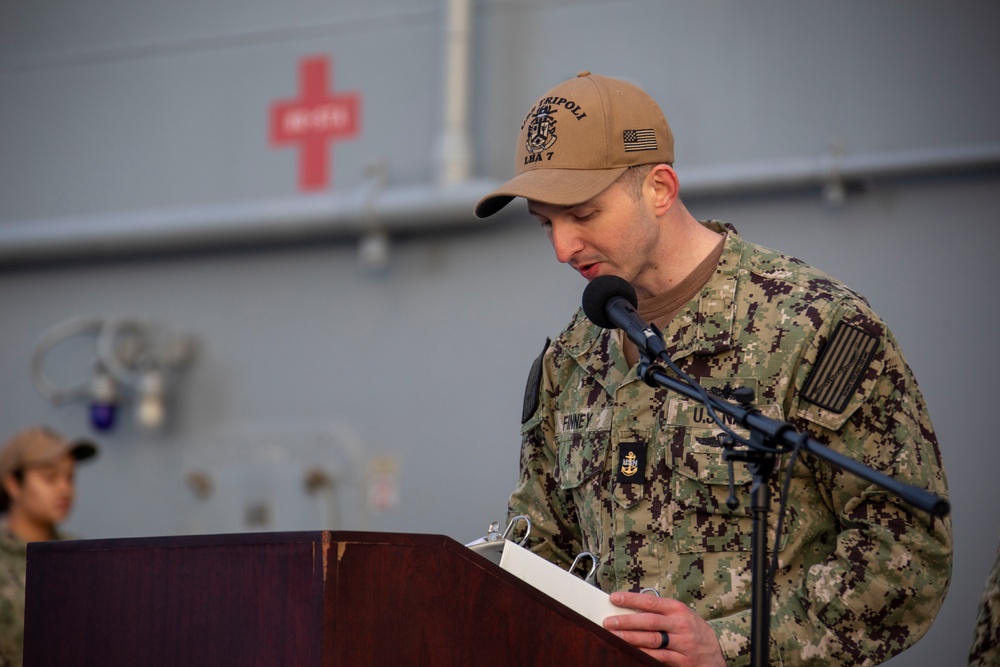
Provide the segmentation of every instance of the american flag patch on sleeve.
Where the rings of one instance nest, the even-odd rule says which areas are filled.
[[[838,323],[834,332],[812,370],[802,393],[802,397],[814,404],[837,413],[843,412],[860,383],[876,351],[878,339],[870,333],[842,321]]]
[[[653,150],[657,150],[657,143],[654,129],[638,129],[636,130],[627,130],[623,131],[624,147],[625,152],[631,152]]]

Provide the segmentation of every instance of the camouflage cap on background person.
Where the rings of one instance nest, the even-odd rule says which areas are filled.
[[[503,209],[515,196],[556,205],[574,205],[587,201],[608,187],[631,166],[663,163],[672,164],[674,159],[673,135],[659,105],[643,90],[625,81],[592,74],[586,71],[546,92],[531,108],[523,121],[518,139],[515,176],[478,202],[474,210],[477,217],[485,218]]]
[[[37,426],[20,431],[7,440],[0,452],[0,479],[13,472],[28,466],[42,465],[53,462],[69,453],[78,461],[89,459],[97,454],[97,446],[88,440],[70,440],[50,428]]]

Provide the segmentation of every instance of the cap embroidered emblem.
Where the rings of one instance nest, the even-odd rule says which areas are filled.
[[[654,129],[638,129],[636,130],[627,130],[623,131],[624,151],[629,152],[646,151],[650,150],[654,151],[657,150],[657,143]]]
[[[540,106],[528,126],[526,144],[526,150],[531,154],[539,153],[548,149],[558,140],[554,129],[557,122],[552,116],[556,111],[547,106]]]

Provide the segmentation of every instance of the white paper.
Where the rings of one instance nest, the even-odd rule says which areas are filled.
[[[539,590],[603,627],[603,620],[609,616],[637,613],[633,610],[617,607],[610,602],[609,595],[565,570],[506,539],[499,565],[503,569],[513,574]]]

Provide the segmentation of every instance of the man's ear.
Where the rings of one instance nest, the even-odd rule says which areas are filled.
[[[650,170],[645,179],[645,185],[652,191],[654,212],[657,216],[663,215],[671,208],[678,197],[679,191],[679,183],[676,173],[672,167],[666,164],[658,164]]]
[[[2,483],[3,489],[11,500],[15,501],[19,498],[21,490],[21,485],[13,474],[8,474],[3,477]]]

